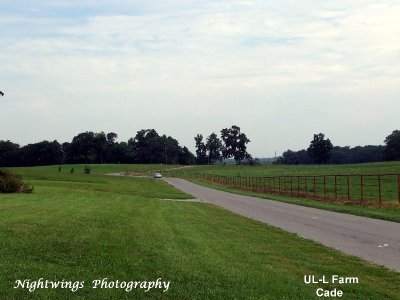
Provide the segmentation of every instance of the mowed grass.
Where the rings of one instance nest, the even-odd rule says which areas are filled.
[[[191,169],[180,171],[184,176],[190,172],[194,173],[198,172],[203,173],[227,176],[258,177],[281,176],[302,176],[325,175],[396,174],[400,174],[400,162],[385,162],[381,163],[356,164],[348,165],[271,165],[249,166],[226,165],[200,166]],[[235,189],[226,185],[197,181],[200,184],[230,192],[242,194],[307,206],[363,216],[400,222],[400,207],[397,200],[398,192],[398,185],[397,178],[392,177],[382,180],[382,193],[383,201],[391,205],[387,207],[367,207],[358,205],[360,200],[345,204],[341,203],[325,202],[300,197],[271,194],[267,194],[246,190]],[[364,177],[364,199],[378,205],[376,176]],[[360,177],[350,178],[351,188],[351,194],[353,198],[359,199],[360,195]],[[338,179],[338,193],[340,197],[347,198],[347,193],[346,178],[342,177]],[[327,177],[327,195],[334,197],[333,177]],[[322,178],[317,178],[317,192],[322,195]],[[294,194],[296,193],[297,185],[296,177],[293,181]],[[308,189],[312,188],[312,178],[308,178]],[[286,183],[286,189],[290,191],[290,178]],[[304,178],[300,178],[300,185],[303,189],[304,183]],[[313,191],[309,189],[309,193],[312,198]],[[284,184],[282,179],[281,185],[282,191]]]
[[[73,174],[83,174],[85,166],[89,166],[91,169],[91,174],[102,175],[116,173],[133,172],[139,175],[150,175],[152,172],[168,170],[184,167],[179,165],[148,164],[69,164],[65,165],[42,166],[32,167],[25,167],[11,168],[14,170],[22,174],[27,178],[36,178],[45,179],[47,175],[51,177],[48,178],[54,179],[55,172],[60,176],[71,174],[71,169],[73,169]],[[59,173],[59,168],[61,169]]]
[[[32,170],[28,168],[15,169],[36,187],[33,194],[0,195],[0,299],[115,299],[148,298],[163,299],[317,299],[315,292],[317,287],[343,289],[345,299],[399,299],[398,292],[400,273],[379,267],[261,223],[231,213],[211,205],[200,203],[167,201],[158,199],[188,199],[189,197],[161,181],[148,178],[132,178],[91,175],[60,173],[53,166]],[[172,282],[169,291],[164,293],[158,289],[147,292],[137,289],[129,293],[119,289],[91,289],[91,280],[106,278],[110,280],[142,281],[160,278]],[[21,289],[13,289],[16,279],[27,279],[36,280],[40,278],[55,280],[85,281],[85,288],[74,293],[63,289],[39,289],[32,293]],[[303,284],[303,275],[329,276],[333,274],[359,277],[359,284],[337,285],[332,284],[310,285]],[[108,166],[112,170],[118,166]]]

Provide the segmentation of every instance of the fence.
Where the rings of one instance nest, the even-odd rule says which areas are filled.
[[[296,176],[254,177],[226,176],[214,174],[183,172],[167,172],[168,176],[194,179],[226,185],[235,188],[255,191],[261,193],[287,195],[326,201],[351,202],[368,205],[373,204],[388,205],[398,202],[400,205],[400,174],[352,175],[320,175],[312,176],[308,175]]]

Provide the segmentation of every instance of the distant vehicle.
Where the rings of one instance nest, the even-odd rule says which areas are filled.
[[[162,178],[162,174],[157,172],[158,173],[154,173],[153,178]]]

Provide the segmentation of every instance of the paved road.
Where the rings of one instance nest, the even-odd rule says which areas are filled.
[[[321,243],[325,245],[379,264],[395,270],[400,271],[400,223],[386,221],[344,214],[269,200],[229,193],[208,188],[191,183],[185,180],[174,178],[164,178],[165,181],[186,193],[206,202],[214,204],[241,215],[263,222]]]

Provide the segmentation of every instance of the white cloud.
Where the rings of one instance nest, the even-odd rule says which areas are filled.
[[[396,123],[397,117],[393,112],[399,109],[400,41],[400,5],[393,1],[382,1],[378,4],[368,0],[338,1],[331,3],[277,1],[175,1],[163,2],[155,1],[92,1],[66,2],[40,1],[29,11],[17,9],[7,2],[1,14],[0,26],[8,30],[0,37],[1,89],[6,90],[7,98],[1,99],[0,123],[8,125],[0,128],[0,139],[10,139],[23,143],[54,137],[64,142],[81,131],[90,130],[116,131],[124,138],[128,138],[141,128],[154,127],[162,133],[170,134],[193,149],[193,136],[200,132],[207,134],[233,124],[240,125],[252,140],[250,148],[257,156],[270,155],[291,148],[305,148],[316,131],[324,131],[340,144],[354,145],[354,133],[358,136],[357,143],[380,143]],[[24,122],[29,123],[34,136],[26,133]],[[14,123],[16,114],[23,121]]]

